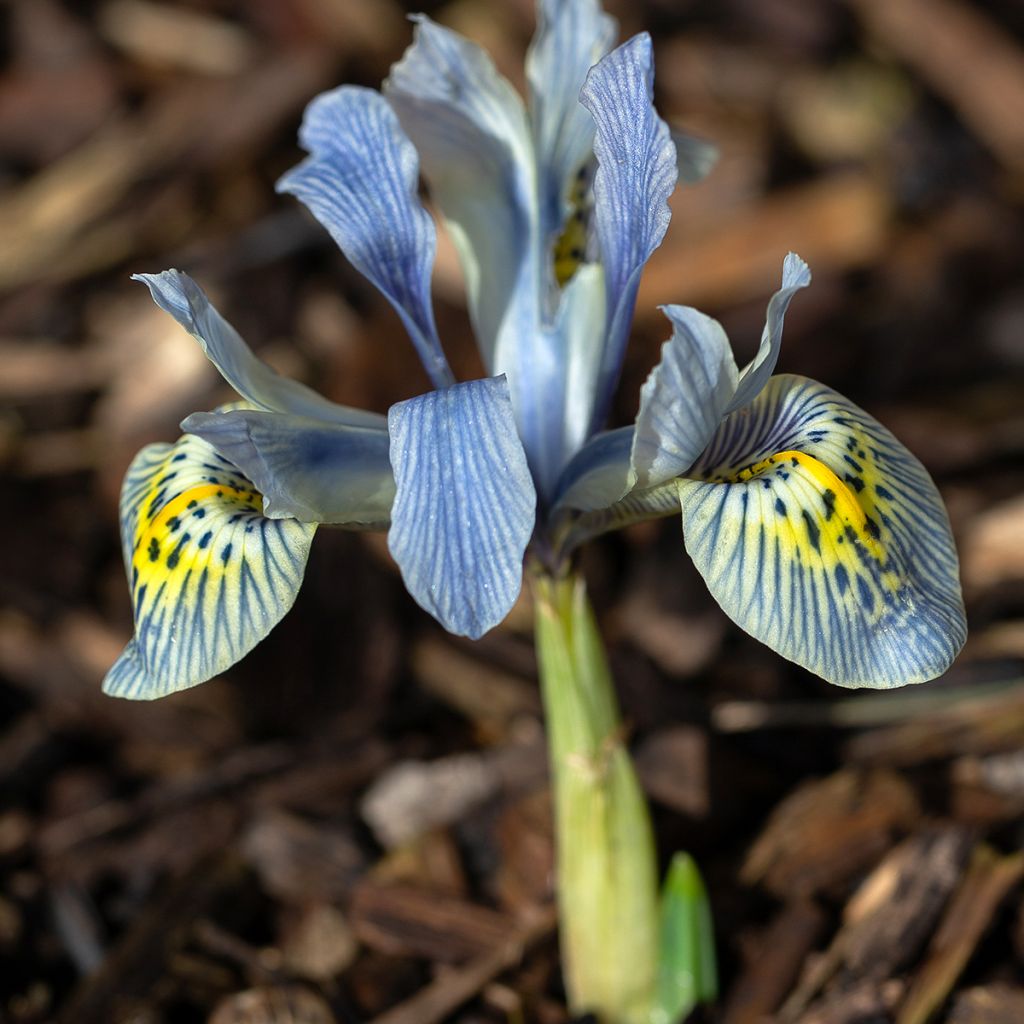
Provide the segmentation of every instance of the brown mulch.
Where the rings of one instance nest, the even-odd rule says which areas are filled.
[[[214,406],[226,392],[195,346],[127,275],[176,265],[196,276],[263,357],[342,402],[382,411],[428,384],[393,314],[274,180],[300,157],[294,139],[304,102],[342,80],[376,86],[409,40],[408,5],[392,0],[8,0],[0,6],[0,813],[0,1021],[99,1024],[566,1021],[551,901],[550,812],[527,602],[476,646],[448,637],[408,599],[380,537],[321,532],[296,609],[256,652],[222,678],[152,705],[106,699],[98,684],[131,631],[116,529],[116,491],[129,458],[144,442],[172,439],[184,414]],[[792,248],[810,261],[816,281],[792,306],[780,368],[825,380],[886,422],[928,465],[945,495],[960,546],[972,634],[963,656],[943,680],[908,692],[839,692],[782,661],[724,621],[686,558],[675,521],[644,525],[590,545],[585,559],[664,856],[686,848],[703,867],[714,907],[723,996],[703,1017],[728,1024],[1017,1024],[1024,1019],[1024,163],[1024,15],[1006,0],[853,0],[846,5],[765,0],[611,3],[626,32],[649,28],[656,41],[662,114],[721,145],[722,161],[710,180],[675,197],[673,229],[645,277],[615,422],[627,422],[665,332],[657,303],[694,303],[723,319],[742,359],[752,353],[784,253]],[[531,28],[530,1],[425,3],[428,12],[484,42],[514,81]],[[436,274],[438,322],[458,375],[478,374],[453,252],[442,244]]]

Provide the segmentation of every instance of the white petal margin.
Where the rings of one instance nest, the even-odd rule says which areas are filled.
[[[741,627],[779,653],[829,681],[842,686],[886,688],[932,679],[947,669],[965,641],[966,627],[955,549],[942,500],[924,468],[885,428],[854,404],[822,385],[798,376],[774,376],[753,403],[727,418],[687,480],[677,481],[686,547],[721,607]]]
[[[383,91],[420,156],[423,173],[433,197],[440,206],[457,249],[465,274],[470,312],[485,364],[493,372],[498,336],[513,304],[525,299],[536,304],[538,290],[533,270],[537,260],[536,178],[530,129],[523,104],[512,85],[497,72],[488,54],[471,42],[421,15],[417,17],[414,41],[383,84]]]
[[[146,283],[156,304],[172,316],[200,345],[207,356],[234,390],[250,404],[264,410],[291,413],[336,423],[382,427],[383,416],[335,404],[299,382],[281,376],[255,355],[238,333],[215,309],[202,289],[185,273],[171,269],[158,274],[133,274],[133,279]]]
[[[673,334],[663,345],[660,360],[642,387],[631,456],[635,485],[640,488],[654,487],[686,472],[703,451],[722,418],[736,391],[738,372],[725,331],[716,320],[690,307],[669,305],[661,308],[673,326]]]
[[[382,292],[399,314],[435,387],[454,382],[437,334],[430,297],[430,282],[436,247],[435,226],[417,197],[419,165],[416,150],[402,131],[394,112],[379,92],[360,87],[344,86],[317,97],[306,110],[299,138],[310,157],[279,180],[278,190],[296,195],[328,231],[350,262]]]
[[[751,402],[765,385],[775,369],[780,351],[785,315],[794,293],[812,283],[809,266],[795,253],[790,252],[784,259],[781,288],[773,295],[769,302],[765,325],[758,351],[752,361],[741,373],[738,387],[727,411],[732,412]]]
[[[535,524],[536,496],[524,453],[516,431],[507,384],[502,376],[455,385],[393,406],[388,413],[392,463],[397,490],[387,542],[412,596],[450,632],[477,638],[499,623],[517,599],[522,584],[523,556]]]
[[[570,209],[569,196],[574,177],[588,164],[593,152],[594,121],[578,99],[588,72],[611,48],[617,35],[617,22],[603,11],[598,0],[540,0],[537,5],[537,30],[526,58],[526,71],[529,88],[531,122],[538,165],[543,237],[550,239],[560,231]]]
[[[607,327],[598,380],[598,395],[590,433],[601,427],[619,373],[633,313],[640,274],[651,253],[661,244],[670,219],[668,201],[677,181],[677,156],[668,127],[653,107],[653,57],[651,39],[646,33],[637,35],[607,55],[590,71],[580,97],[596,123],[594,151],[598,164],[594,182],[594,222],[604,271],[607,302]]]
[[[245,475],[263,496],[263,514],[272,519],[293,518],[305,522],[327,523],[355,529],[382,529],[388,526],[395,489],[389,459],[389,440],[386,428],[342,426],[290,415],[244,410],[230,411],[192,414],[182,424],[182,430],[203,438]]]
[[[188,435],[172,445],[160,444],[145,447],[130,465],[121,493],[121,536],[134,610],[135,635],[104,680],[103,689],[109,695],[133,699],[153,699],[196,685],[224,671],[258,644],[291,607],[301,582],[316,526],[291,520],[271,520],[261,515],[262,499],[253,486],[203,440]]]

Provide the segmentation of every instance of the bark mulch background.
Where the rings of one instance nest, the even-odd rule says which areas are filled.
[[[257,651],[222,678],[153,705],[106,699],[98,684],[130,633],[130,612],[116,534],[116,493],[129,458],[143,442],[174,439],[180,418],[228,397],[196,346],[127,274],[179,266],[193,274],[264,357],[340,401],[379,410],[428,386],[394,315],[291,198],[274,196],[273,181],[300,157],[294,140],[303,104],[342,80],[376,85],[411,36],[398,0],[6,0],[0,6],[0,841],[0,1018],[13,1024],[501,1021],[566,1021],[550,905],[552,849],[528,607],[476,646],[450,639],[407,598],[381,539],[321,530],[297,607]],[[718,142],[724,155],[709,182],[676,194],[674,227],[646,274],[615,422],[627,422],[666,331],[657,303],[693,303],[723,319],[743,360],[751,354],[787,249],[809,260],[816,282],[793,303],[780,367],[832,384],[886,422],[929,466],[946,497],[959,542],[972,631],[966,653],[940,682],[885,694],[839,692],[782,661],[723,619],[687,560],[674,520],[636,528],[592,544],[585,557],[665,858],[684,847],[702,864],[713,897],[723,996],[706,1021],[797,1024],[1024,1022],[1024,12],[1016,2],[950,0],[650,0],[611,4],[628,33],[647,27],[657,40],[659,106],[666,118]],[[532,20],[529,1],[461,2],[423,6],[486,44],[515,81]],[[459,376],[478,376],[453,252],[442,244],[436,274],[438,320]]]

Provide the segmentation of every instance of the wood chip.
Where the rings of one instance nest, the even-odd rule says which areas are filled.
[[[799,1024],[878,1024],[891,1020],[891,1013],[903,992],[903,986],[899,981],[893,980],[880,985],[874,982],[866,982],[825,999],[800,1018]]]
[[[502,811],[496,826],[496,838],[501,851],[495,882],[496,894],[502,906],[521,917],[529,908],[549,902],[553,897],[554,860],[553,811],[550,789],[544,786],[509,803]]]
[[[463,968],[445,972],[435,981],[411,998],[376,1018],[371,1024],[436,1024],[478,993],[500,973],[514,966],[521,958],[526,949],[553,932],[556,918],[553,908],[545,908],[536,912],[520,926],[508,932],[499,947],[476,958]]]
[[[825,953],[809,961],[798,983],[778,1015],[782,1024],[803,1020],[806,1009],[819,995],[834,976],[839,975],[817,1008],[841,1006],[843,993],[879,991],[882,983],[917,956],[958,882],[971,849],[969,831],[955,827],[935,827],[912,836],[890,851],[859,887],[844,909],[843,923]]]
[[[907,783],[894,773],[882,771],[865,773],[845,769],[825,779],[804,784],[778,806],[749,853],[739,876],[745,885],[760,884],[784,899],[809,895],[829,889],[849,879],[889,847],[896,832],[908,830],[920,814],[916,797]]]
[[[965,829],[953,827],[919,833],[905,841],[888,855],[863,884],[847,906],[842,958],[848,970],[858,976],[883,978],[894,974],[911,961],[928,937],[958,880],[970,850],[970,835]]]
[[[58,1024],[106,1024],[117,1017],[117,1008],[144,995],[165,975],[169,958],[186,941],[190,927],[220,895],[238,882],[240,866],[235,861],[224,859],[200,864],[164,889],[162,894],[139,914],[97,971],[86,976],[65,1002],[57,1018]]]
[[[974,699],[967,697],[950,706],[943,706],[931,713],[921,714],[901,724],[867,731],[851,739],[844,747],[844,755],[855,763],[904,767],[970,754],[981,755],[1020,748],[1020,735],[1024,729],[1024,682],[1016,682]]]
[[[710,810],[709,748],[707,732],[694,726],[681,725],[653,733],[644,739],[636,754],[635,765],[642,786],[651,797],[678,812],[697,818],[705,818]]]
[[[721,1024],[762,1024],[776,1008],[788,991],[808,953],[818,940],[826,924],[826,915],[814,902],[799,900],[784,907],[753,945],[740,974],[728,995]]]
[[[363,857],[351,836],[335,827],[315,825],[298,817],[276,809],[268,809],[257,816],[244,833],[241,842],[243,854],[256,870],[265,888],[280,899],[289,902],[337,902],[347,896],[363,867]]]
[[[1018,170],[1024,168],[1024,52],[1011,37],[975,5],[954,0],[853,0],[852,6],[875,36],[886,46],[910,64],[933,88],[956,108],[969,128],[1006,164]]]
[[[967,874],[949,907],[931,943],[925,964],[915,977],[896,1017],[896,1024],[924,1024],[947,996],[990,925],[999,906],[1009,892],[1024,876],[1024,853],[1003,857],[987,845],[979,845],[974,851]]]
[[[469,886],[461,861],[459,850],[450,833],[444,829],[435,829],[420,836],[409,844],[392,850],[373,866],[372,873],[375,880],[385,883],[404,883],[465,898],[468,894]]]
[[[481,953],[499,947],[511,932],[512,922],[505,914],[459,898],[406,885],[386,884],[366,879],[356,887],[351,908],[352,925],[359,939],[378,951],[394,955],[409,955],[445,962],[461,962]]]
[[[329,981],[344,972],[355,959],[358,947],[354,933],[346,917],[339,909],[328,904],[318,903],[302,907],[285,921],[282,931],[281,952],[285,967],[298,976],[321,982]]]
[[[989,986],[972,988],[961,992],[955,997],[953,1008],[945,1024],[1020,1024],[1024,1019],[1024,988],[998,984]]]
[[[533,787],[546,776],[547,762],[541,738],[538,734],[525,743],[512,743],[494,750],[453,755],[428,762],[405,761],[395,764],[377,779],[366,792],[360,806],[361,813],[382,845],[390,849],[409,843],[425,831],[455,823],[504,791],[520,791]]]
[[[222,76],[238,75],[249,67],[255,56],[253,41],[240,26],[213,17],[205,13],[166,3],[156,3],[145,0],[111,0],[100,8],[97,22],[100,32],[107,40],[140,63],[179,68],[186,71]]]
[[[1003,582],[1024,579],[1024,545],[1020,544],[1024,532],[1024,497],[1017,497],[997,504],[973,518],[961,542],[963,577],[966,586],[981,590]]]
[[[418,682],[426,690],[465,715],[480,726],[485,736],[505,737],[512,723],[523,716],[537,717],[541,711],[537,686],[531,681],[498,669],[494,665],[465,653],[446,641],[431,634],[418,641],[412,652],[412,666]]]
[[[309,990],[298,986],[268,986],[240,992],[221,1001],[208,1018],[208,1024],[335,1024],[336,1019],[322,998]]]

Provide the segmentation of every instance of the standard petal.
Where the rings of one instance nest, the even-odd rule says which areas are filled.
[[[611,52],[591,70],[579,99],[591,113],[596,125],[594,149],[598,164],[594,182],[594,223],[604,269],[607,301],[607,332],[598,380],[598,398],[590,432],[597,430],[603,422],[618,375],[627,340],[641,272],[648,258],[662,240],[670,219],[668,201],[677,181],[677,157],[668,127],[658,116],[652,103],[653,57],[650,36],[641,33]]]
[[[304,522],[325,523],[363,529],[382,529],[388,526],[395,488],[389,460],[389,441],[386,427],[355,427],[331,424],[296,416],[247,410],[193,414],[182,423],[182,429],[205,440],[244,474],[263,496],[263,514],[272,519],[294,518]]]
[[[121,494],[121,537],[134,608],[135,635],[104,680],[103,690],[110,695],[134,699],[153,699],[203,682],[234,664],[264,638],[290,608],[302,579],[315,525],[263,517],[261,495],[204,440],[187,435],[173,445],[156,444],[142,450],[129,468]]]
[[[673,335],[662,347],[661,359],[642,388],[631,457],[636,486],[640,488],[654,487],[686,472],[703,451],[720,422],[736,390],[738,373],[726,333],[717,321],[690,307],[664,306],[663,311],[673,325]]]
[[[532,128],[538,168],[542,238],[550,239],[560,233],[569,211],[569,198],[573,180],[592,158],[594,121],[578,99],[588,72],[611,48],[617,35],[616,20],[604,13],[598,0],[540,0],[537,5],[537,30],[526,59]]]
[[[299,140],[311,156],[279,181],[278,190],[296,195],[330,233],[349,261],[382,292],[400,315],[435,386],[442,387],[454,381],[437,334],[430,297],[430,283],[436,247],[435,225],[418,200],[418,159],[414,147],[402,131],[393,110],[379,93],[362,87],[344,86],[317,97],[306,109]]]
[[[383,92],[416,147],[431,194],[440,206],[462,260],[471,315],[486,367],[494,368],[499,335],[516,302],[537,302],[536,261],[537,252],[536,181],[530,132],[523,104],[511,84],[497,72],[489,56],[480,47],[423,16],[417,16],[414,41],[384,83]]]
[[[132,277],[148,285],[155,302],[194,337],[225,379],[243,399],[260,409],[294,414],[336,423],[381,427],[384,419],[378,415],[342,406],[330,401],[299,382],[281,376],[256,356],[233,327],[218,313],[202,290],[187,274],[171,269],[158,274],[139,274]]]
[[[789,252],[783,262],[782,286],[769,301],[766,321],[758,351],[751,363],[742,371],[738,387],[726,412],[732,412],[751,402],[763,388],[775,369],[781,345],[784,320],[789,304],[795,292],[810,285],[811,275],[808,265],[795,253]]]
[[[925,469],[886,429],[846,399],[822,385],[798,376],[773,376],[754,403],[728,417],[687,479],[678,481],[685,545],[716,599],[735,622],[777,652],[840,686],[886,688],[934,678],[948,667],[964,642],[966,629],[956,555],[943,503]]]
[[[521,589],[523,556],[534,527],[536,496],[523,449],[517,434],[506,381],[499,377],[464,383],[397,404],[389,412],[390,449],[397,490],[387,542],[412,596],[451,632],[476,638],[500,622],[510,609]]]
[[[562,445],[549,447],[550,461],[546,473],[541,474],[546,486],[550,486],[563,468],[566,457],[579,450],[588,437],[602,352],[601,341],[604,329],[605,297],[603,268],[598,264],[587,264],[580,267],[560,293],[557,315],[552,325],[543,329],[550,340],[549,347],[557,356],[555,364],[564,376],[560,381],[560,395],[549,400],[557,403],[556,413],[561,412],[558,434]],[[531,382],[535,388],[540,381]]]

